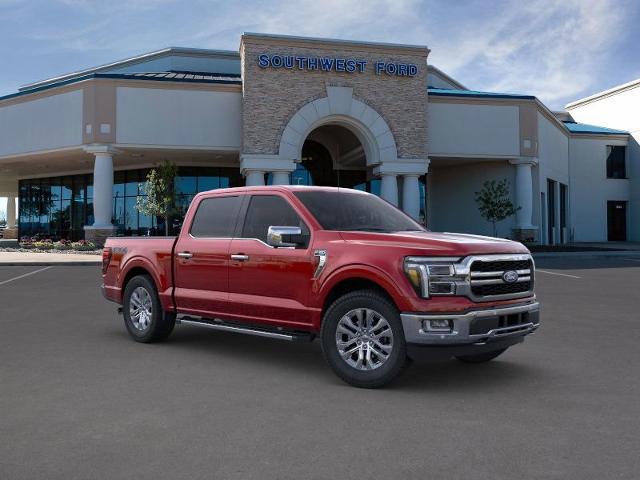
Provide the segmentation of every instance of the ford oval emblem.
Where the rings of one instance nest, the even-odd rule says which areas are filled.
[[[514,283],[518,281],[519,276],[517,272],[513,270],[508,270],[510,271],[505,271],[502,276],[503,281],[506,283]]]

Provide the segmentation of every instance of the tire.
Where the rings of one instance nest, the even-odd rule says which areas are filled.
[[[460,361],[466,363],[473,363],[475,364],[480,363],[484,363],[490,361],[499,356],[507,350],[507,348],[497,350],[478,354],[473,355],[469,355],[457,356],[455,358]]]
[[[158,342],[167,338],[175,326],[175,315],[163,311],[154,282],[148,275],[140,275],[131,279],[126,285],[123,298],[123,315],[126,328],[131,337],[137,342],[146,343]]]
[[[323,356],[336,375],[348,384],[362,388],[379,388],[394,380],[403,370],[409,362],[407,355],[404,333],[398,310],[384,296],[373,290],[362,290],[347,294],[339,298],[329,307],[324,315],[320,334]]]

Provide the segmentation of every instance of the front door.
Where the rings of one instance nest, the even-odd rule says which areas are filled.
[[[307,239],[307,244],[296,248],[273,248],[267,244],[267,231],[269,226],[299,226],[308,238],[309,229],[285,197],[271,193],[253,195],[249,201],[241,234],[231,242],[229,272],[230,311],[235,317],[259,323],[274,323],[287,325],[291,328],[308,326],[311,322],[311,316],[306,306],[315,266],[315,259],[310,245],[311,239]]]
[[[175,301],[179,312],[210,318],[215,318],[226,311],[228,302],[228,282],[229,250],[242,200],[242,196],[220,196],[202,199],[196,208],[188,233],[181,233],[175,248]],[[191,219],[186,218],[185,227]]]
[[[608,233],[608,241],[626,241],[627,237],[626,233],[627,231],[627,202],[623,201],[607,201]]]

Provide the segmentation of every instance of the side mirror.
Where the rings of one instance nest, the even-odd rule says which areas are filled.
[[[300,227],[286,226],[269,226],[267,234],[267,244],[275,248],[284,247],[295,247],[304,242],[302,235],[302,230]]]

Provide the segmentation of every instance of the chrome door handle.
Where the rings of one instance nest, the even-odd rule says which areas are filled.
[[[189,252],[178,252],[177,255],[179,258],[188,259],[192,258],[193,256],[193,254]]]
[[[244,254],[233,254],[229,257],[233,260],[238,261],[244,262],[242,261],[247,261],[249,258],[249,256]]]

